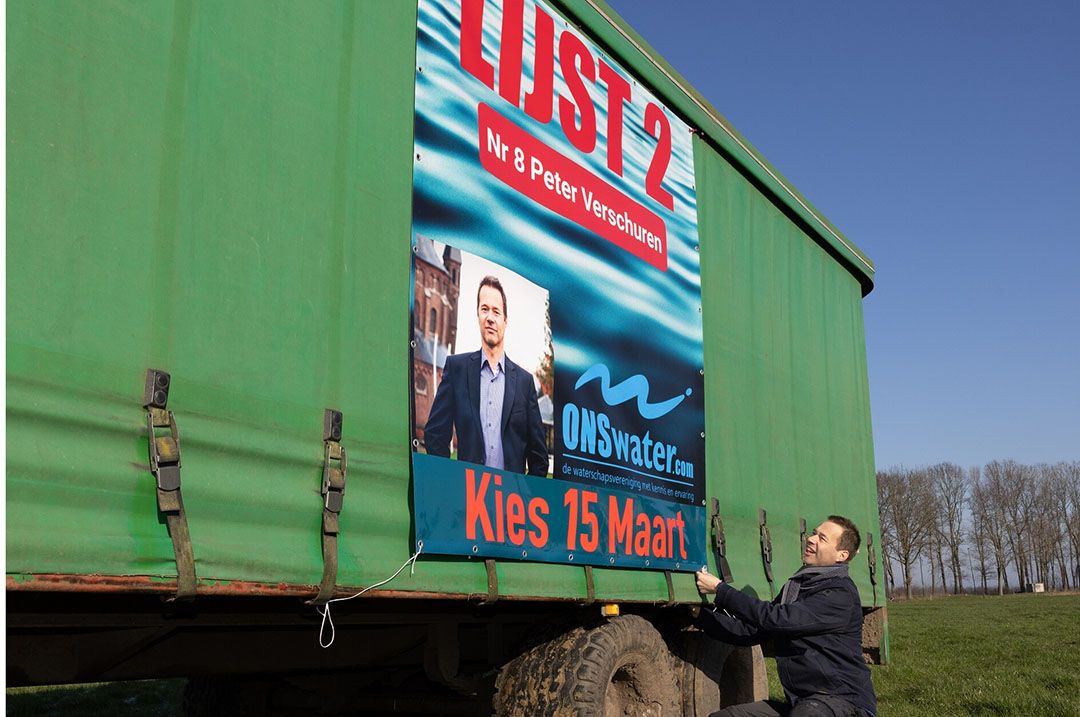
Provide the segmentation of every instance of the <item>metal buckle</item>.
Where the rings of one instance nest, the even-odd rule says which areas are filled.
[[[148,409],[147,420],[151,465],[151,469],[156,478],[158,490],[173,491],[180,489],[181,452],[178,430],[172,411],[152,407]],[[169,427],[170,436],[157,436],[154,429]]]

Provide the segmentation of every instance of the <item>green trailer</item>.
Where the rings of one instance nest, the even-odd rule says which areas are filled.
[[[6,551],[9,685],[188,676],[191,711],[216,710],[253,697],[286,712],[308,699],[309,706],[451,712],[493,704],[504,713],[540,711],[565,703],[591,714],[608,700],[675,700],[687,715],[763,694],[762,653],[707,642],[687,627],[689,606],[701,604],[690,569],[654,570],[423,554],[383,585],[416,552],[411,484],[410,321],[417,4],[371,0],[314,4],[242,2],[65,3],[20,1],[9,4],[7,26],[7,401]],[[601,0],[554,0],[553,9],[691,127],[697,206],[705,387],[706,494],[720,510],[699,538],[709,546],[711,571],[721,542],[736,585],[766,598],[798,567],[805,533],[831,512],[850,516],[864,531],[864,548],[851,567],[867,617],[866,649],[873,658],[885,654],[885,599],[874,558],[878,524],[861,297],[872,289],[873,265]],[[348,486],[330,531],[324,477],[341,468]],[[334,641],[313,598],[356,594],[362,597],[333,604]],[[168,373],[167,409],[147,389],[148,368]],[[599,689],[585,690],[574,671],[599,671]],[[327,407],[344,416],[339,436],[327,421]],[[152,447],[175,475],[152,471]]]

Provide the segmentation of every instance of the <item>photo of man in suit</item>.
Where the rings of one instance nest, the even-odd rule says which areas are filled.
[[[544,476],[549,469],[545,430],[542,422],[532,375],[509,359],[504,352],[504,339],[508,320],[506,295],[498,278],[486,275],[480,282],[477,297],[477,311],[481,340],[481,349],[471,353],[448,356],[424,431],[425,447],[428,454],[449,457],[451,438],[456,431],[458,459],[516,473]]]

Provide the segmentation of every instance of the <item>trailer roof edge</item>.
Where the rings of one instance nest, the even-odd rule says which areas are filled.
[[[653,90],[667,102],[709,141],[730,156],[747,172],[772,194],[774,200],[796,215],[826,248],[830,248],[834,254],[860,282],[864,296],[872,290],[875,267],[869,257],[847,238],[830,222],[774,167],[703,97],[603,0],[554,0],[566,13],[582,25],[595,29],[599,41],[632,71],[649,80]]]

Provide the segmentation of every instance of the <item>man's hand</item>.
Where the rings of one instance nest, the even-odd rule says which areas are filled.
[[[719,578],[708,573],[706,570],[702,569],[696,573],[696,582],[699,592],[703,594],[711,594],[716,592],[718,586],[721,582]]]

